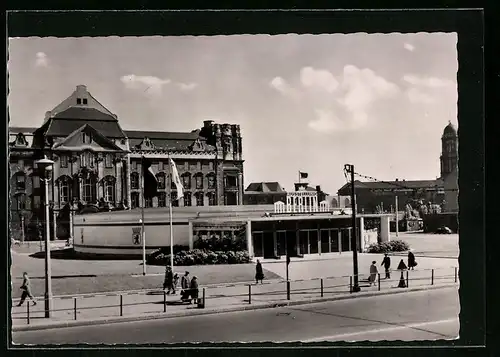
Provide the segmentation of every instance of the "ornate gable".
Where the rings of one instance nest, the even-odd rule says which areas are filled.
[[[136,145],[136,148],[140,150],[156,150],[156,147],[152,141],[147,137],[145,137],[140,144]]]
[[[98,152],[107,151],[124,151],[90,125],[86,124],[76,130],[67,137],[54,145],[53,150],[67,150],[76,151],[89,150]]]
[[[191,144],[190,149],[193,151],[197,152],[201,151],[205,151],[206,149],[205,143],[203,142],[198,138]]]
[[[25,137],[23,133],[18,133],[16,136],[15,140],[13,142],[9,143],[11,145],[9,146],[22,147],[28,147],[29,145],[29,144]]]

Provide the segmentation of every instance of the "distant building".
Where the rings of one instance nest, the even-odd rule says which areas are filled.
[[[243,201],[245,205],[254,205],[273,204],[279,201],[285,201],[287,193],[281,186],[278,182],[256,182],[250,184],[247,188],[244,193]]]
[[[17,238],[23,238],[33,223],[45,220],[42,208],[43,192],[34,162],[45,155],[54,162],[53,178],[50,182],[49,199],[51,206],[51,220],[64,207],[68,205],[81,208],[91,206],[97,209],[120,210],[143,206],[141,190],[142,175],[141,156],[151,159],[159,182],[159,196],[144,202],[146,207],[165,207],[168,203],[167,195],[169,178],[168,156],[175,160],[185,191],[183,199],[174,202],[175,206],[243,205],[243,171],[242,142],[239,125],[216,124],[212,121],[205,121],[201,129],[181,133],[122,130],[117,117],[94,98],[84,85],[78,85],[71,95],[46,114],[43,124],[37,128],[9,127],[9,160],[11,229]],[[61,238],[68,236],[68,230],[51,225]],[[171,192],[175,199],[177,193],[174,184]],[[38,239],[38,233],[31,239]]]
[[[395,208],[395,197],[398,197],[399,210],[403,211],[406,204],[415,200],[421,200],[442,205],[445,211],[458,211],[458,182],[457,178],[458,168],[458,137],[456,128],[450,123],[444,129],[442,137],[442,152],[440,157],[441,167],[440,177],[434,180],[415,180],[413,181],[401,180],[378,182],[363,182],[358,180],[354,181],[356,196],[356,203],[358,212],[374,213],[380,210],[384,212],[392,212]],[[338,190],[338,196],[349,196],[351,192],[351,184],[347,183]]]

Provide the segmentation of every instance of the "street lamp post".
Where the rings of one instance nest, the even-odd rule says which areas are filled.
[[[44,159],[37,160],[35,163],[39,171],[40,178],[44,184],[45,196],[44,200],[45,210],[45,293],[44,298],[45,304],[45,317],[49,319],[50,315],[52,298],[51,277],[50,236],[50,217],[49,206],[48,187],[50,179],[50,172],[52,171],[54,162],[45,156]]]

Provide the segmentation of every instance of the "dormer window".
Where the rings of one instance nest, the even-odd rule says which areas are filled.
[[[81,98],[77,98],[77,105],[81,105],[82,103],[82,102]]]
[[[82,138],[83,144],[91,144],[92,140],[92,138],[90,134],[88,133],[82,133]]]
[[[88,104],[88,102],[87,98],[83,98],[83,104],[86,105]]]

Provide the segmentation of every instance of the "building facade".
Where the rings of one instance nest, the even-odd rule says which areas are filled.
[[[236,205],[243,203],[243,172],[242,141],[239,125],[217,124],[212,121],[205,121],[202,128],[185,133],[138,131],[128,131],[121,128],[117,117],[94,98],[84,85],[79,85],[71,95],[46,114],[43,124],[38,128],[9,127],[9,161],[11,229],[15,239],[39,239],[37,232],[33,238],[34,223],[44,222],[43,203],[43,189],[34,162],[45,156],[55,162],[49,186],[49,197],[51,212],[51,227],[61,239],[69,236],[69,218],[61,216],[63,207],[70,207],[79,212],[90,207],[96,210],[124,210],[142,207],[164,207],[168,205],[168,194],[172,192],[173,206],[203,206]],[[152,200],[143,200],[141,186],[143,180],[141,162],[143,156],[153,160],[152,167],[158,178],[160,195]],[[185,191],[183,199],[175,200],[177,194],[175,186],[167,187],[170,181],[168,159],[175,160]]]

